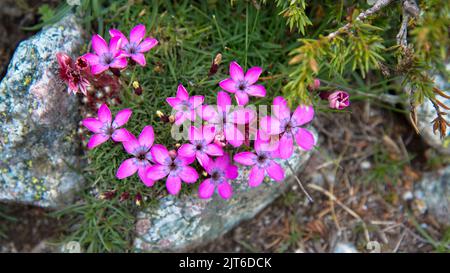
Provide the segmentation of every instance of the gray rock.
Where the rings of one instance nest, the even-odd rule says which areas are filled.
[[[436,172],[426,173],[423,177],[421,181],[417,185],[415,191],[415,195],[416,199],[422,200],[425,204],[426,210],[434,216],[435,216],[436,220],[445,225],[450,225],[450,166],[449,166]]]
[[[421,135],[425,142],[436,149],[439,153],[450,155],[450,146],[448,134],[444,139],[441,139],[439,133],[435,134],[433,132],[433,127],[432,122],[436,117],[436,112],[432,104],[429,100],[425,100],[425,102],[417,109],[418,121],[418,127]],[[441,75],[436,75],[434,79],[437,87],[444,91],[450,91],[450,83],[444,79]],[[450,100],[439,96],[439,100],[446,105],[450,105]],[[450,121],[450,115],[444,116],[449,123]],[[446,66],[446,70],[450,72],[450,63]]]
[[[242,221],[250,219],[281,195],[294,182],[294,178],[285,161],[279,160],[284,168],[287,176],[284,182],[279,183],[269,180],[256,188],[249,188],[247,179],[249,168],[240,168],[238,177],[233,183],[234,196],[228,200],[223,200],[216,194],[211,200],[202,200],[195,196],[186,196],[182,198],[170,196],[162,198],[157,209],[150,209],[139,213],[137,217],[136,230],[137,237],[134,242],[135,250],[139,252],[178,251],[194,247],[216,238],[230,230]],[[297,171],[304,167],[312,152],[301,151],[297,150],[288,162]]]
[[[71,202],[71,193],[83,180],[81,175],[75,171],[80,165],[80,158],[77,154],[79,145],[75,140],[77,125],[79,117],[78,110],[78,101],[76,97],[67,93],[65,84],[59,81],[57,74],[58,65],[55,54],[60,51],[74,56],[80,54],[81,47],[84,43],[81,26],[77,22],[74,15],[69,14],[56,24],[45,28],[36,35],[27,40],[20,43],[9,65],[7,73],[0,85],[0,201],[10,201],[33,204],[45,207],[59,206]]]

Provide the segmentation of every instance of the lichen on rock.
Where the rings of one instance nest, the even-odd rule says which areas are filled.
[[[0,85],[0,201],[11,201],[31,204],[47,207],[55,207],[72,202],[71,194],[83,181],[82,175],[75,170],[79,168],[81,163],[78,149],[79,145],[75,136],[79,117],[78,112],[78,101],[76,97],[67,94],[65,84],[59,81],[57,74],[58,66],[55,53],[62,51],[72,55],[78,55],[84,42],[82,29],[73,14],[69,14],[56,24],[46,27],[33,37],[20,43],[8,67],[8,71]]]

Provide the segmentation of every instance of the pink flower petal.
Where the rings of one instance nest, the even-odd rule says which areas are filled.
[[[257,157],[254,153],[250,152],[240,152],[234,156],[234,161],[235,161],[243,165],[250,166],[256,164]]]
[[[260,130],[266,134],[271,135],[276,135],[281,133],[280,122],[276,117],[272,116],[266,116],[260,119]]]
[[[249,86],[246,90],[246,93],[249,95],[259,97],[265,97],[266,95],[266,90],[264,86],[262,85],[251,85],[253,86]]]
[[[175,116],[175,123],[176,125],[180,125],[184,123],[186,121],[187,117],[187,115],[183,112],[177,112]]]
[[[118,57],[114,59],[114,60],[110,65],[110,67],[114,68],[121,69],[125,68],[127,65],[127,58],[123,57]]]
[[[122,162],[117,171],[116,176],[119,179],[123,179],[132,175],[135,174],[138,169],[137,165],[135,163],[135,158],[131,158]]]
[[[150,50],[155,46],[158,44],[158,40],[153,38],[147,38],[143,40],[138,47],[138,52],[142,53],[146,52]]]
[[[127,108],[125,109],[123,109],[118,112],[112,124],[114,128],[117,128],[122,126],[126,124],[131,116],[132,114],[132,110]]]
[[[210,179],[205,179],[200,185],[198,189],[198,192],[199,198],[204,199],[210,199],[213,194],[215,189],[215,185],[212,183]]]
[[[248,94],[245,92],[241,91],[237,91],[235,94],[235,97],[237,101],[238,105],[246,105],[248,103],[249,99]]]
[[[203,139],[203,135],[201,131],[202,130],[200,130],[194,126],[191,126],[188,133],[189,141],[192,143],[196,141],[204,140]]]
[[[117,56],[121,47],[122,40],[120,36],[115,36],[117,37],[112,37],[109,44],[109,52],[113,54],[113,56]]]
[[[190,103],[192,108],[196,108],[201,105],[204,101],[204,96],[196,95],[195,96],[191,96],[189,99],[189,103]]]
[[[183,157],[195,157],[195,146],[189,143],[186,143],[182,145],[181,146],[178,150],[178,155],[182,156]]]
[[[86,53],[88,54],[84,54],[83,57],[89,64],[91,66],[97,65],[99,63],[99,59],[98,55],[91,53]]]
[[[224,153],[224,155],[216,158],[214,162],[215,167],[222,169],[226,169],[228,166],[232,166],[230,164],[230,159],[228,155],[229,154]]]
[[[177,176],[175,176],[169,175],[166,181],[166,187],[168,191],[171,195],[175,195],[178,194],[181,189],[181,179]]]
[[[284,134],[283,135],[280,140],[279,145],[279,156],[284,159],[290,158],[292,156],[294,147],[293,144],[293,137],[290,132]]]
[[[149,167],[146,172],[146,179],[156,181],[165,177],[169,174],[170,170],[167,166],[161,165],[155,165]]]
[[[182,170],[180,171],[179,176],[184,182],[188,183],[192,183],[196,182],[199,176],[196,170],[192,167],[188,166],[184,166]]]
[[[290,118],[290,110],[286,99],[285,99],[281,96],[277,96],[279,97],[274,98],[273,103],[272,112],[274,116],[281,120]]]
[[[152,126],[145,126],[142,131],[138,138],[138,140],[141,146],[145,146],[145,147],[149,148],[153,145],[154,139],[154,131]]]
[[[193,157],[184,157],[180,155],[176,157],[175,161],[179,163],[180,166],[186,166],[192,164],[195,160],[195,156]]]
[[[223,182],[218,185],[218,193],[222,198],[226,200],[227,199],[231,198],[233,194],[233,190],[231,186],[228,182]]]
[[[110,29],[109,32],[110,36],[113,37],[120,37],[122,39],[121,44],[123,46],[129,43],[127,37],[120,31],[116,29]]]
[[[131,55],[132,60],[133,60],[138,64],[141,66],[145,66],[146,64],[146,60],[144,54],[140,53],[136,53]]]
[[[238,108],[240,109],[234,111],[228,115],[229,119],[228,122],[239,124],[249,124],[256,116],[256,114],[254,110],[249,108]]]
[[[235,180],[238,176],[238,167],[234,165],[228,165],[226,169],[225,170],[225,174],[227,179]]]
[[[244,140],[244,136],[240,130],[233,124],[226,123],[224,129],[225,129],[224,132],[226,140],[233,146],[236,147],[238,147],[242,145]]]
[[[102,104],[98,110],[98,117],[101,122],[110,124],[112,120],[111,112],[107,105],[106,104]]]
[[[302,128],[297,128],[297,132],[295,134],[295,138],[297,143],[302,149],[306,150],[310,150],[314,147],[315,141],[314,137],[312,133],[306,129]]]
[[[171,107],[175,107],[181,103],[181,100],[175,97],[168,97],[167,99],[166,97],[166,101]]]
[[[189,99],[189,95],[185,87],[181,84],[179,84],[177,90],[177,98],[181,100],[181,101],[185,101]]]
[[[249,176],[249,186],[252,187],[256,187],[260,185],[263,181],[264,177],[264,169],[262,169],[255,165],[252,168],[250,171]]]
[[[109,66],[104,65],[100,64],[95,64],[97,65],[92,65],[91,68],[91,73],[95,75],[96,75],[100,74],[109,69]]]
[[[247,71],[245,75],[245,79],[248,85],[252,85],[258,81],[259,77],[262,72],[262,68],[258,67],[254,66],[256,67],[253,67],[248,70]]]
[[[110,137],[108,135],[100,134],[94,134],[90,139],[87,145],[88,149],[92,149],[107,141]]]
[[[134,155],[136,151],[140,146],[138,141],[135,137],[135,136],[131,134],[130,138],[131,139],[125,142],[122,142],[122,144],[125,150],[126,150],[128,154],[130,154]]]
[[[243,70],[239,64],[236,62],[234,61],[230,63],[230,68],[229,72],[232,79],[236,82],[243,80],[244,80],[244,75]]]
[[[209,157],[206,153],[200,152],[196,152],[196,157],[200,165],[205,168],[207,166],[211,163],[212,160]]]
[[[100,35],[97,34],[92,37],[92,47],[96,54],[100,56],[101,55],[109,51],[108,46],[106,42]]]
[[[138,170],[138,175],[142,182],[148,187],[150,187],[154,185],[155,181],[149,178],[148,174],[147,176],[148,170],[151,166],[146,166],[144,167],[139,167]]]
[[[134,137],[127,129],[123,128],[119,129],[116,129],[113,133],[111,137],[116,142],[127,142],[134,139]]]
[[[267,172],[269,176],[270,177],[276,181],[281,181],[284,179],[285,175],[283,168],[277,163],[273,161],[271,161],[271,162],[269,165],[266,169]]]
[[[172,160],[169,155],[169,153],[166,147],[160,144],[155,144],[151,149],[151,154],[153,159],[158,163],[164,165],[169,165],[172,161]]]
[[[219,121],[219,115],[217,111],[216,107],[209,105],[201,105],[203,106],[199,107],[198,113],[199,115],[202,119],[212,123],[215,123]]]
[[[297,107],[292,116],[291,121],[293,126],[300,126],[305,124],[311,122],[314,117],[314,110],[312,106],[306,106],[302,105]]]
[[[145,26],[141,24],[140,24],[136,26],[130,31],[130,42],[135,42],[133,43],[139,44],[145,36],[146,30]]]
[[[217,93],[217,104],[221,109],[218,111],[227,112],[231,105],[231,99],[229,95],[225,92],[221,91]]]
[[[224,80],[223,79],[220,83],[219,81],[219,86],[226,91],[230,92],[231,93],[235,93],[238,89],[236,87],[236,83],[233,79],[229,78],[228,78]]]
[[[206,152],[208,155],[215,156],[222,156],[223,154],[222,146],[221,148],[219,145],[212,143],[206,147]]]
[[[101,132],[100,128],[101,129],[103,125],[103,122],[100,121],[95,118],[87,118],[82,121],[83,126],[84,126],[89,130],[92,132],[96,133],[100,133]]]
[[[203,138],[207,144],[211,143],[213,141],[216,134],[216,129],[214,125],[209,124],[202,127],[202,132]]]

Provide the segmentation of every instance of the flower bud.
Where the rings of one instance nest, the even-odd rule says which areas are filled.
[[[308,88],[310,91],[314,91],[318,89],[319,89],[319,88],[321,84],[320,80],[316,78],[317,79],[314,79],[313,83],[311,83],[308,87]]]

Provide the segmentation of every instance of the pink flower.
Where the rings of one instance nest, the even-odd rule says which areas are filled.
[[[349,98],[349,94],[347,92],[338,90],[329,95],[328,97],[329,105],[330,108],[335,109],[341,110],[349,106],[350,104]]]
[[[187,119],[191,121],[195,121],[196,117],[196,109],[202,104],[204,100],[204,96],[193,96],[189,97],[189,95],[187,91],[181,83],[178,87],[176,97],[170,97],[166,99],[167,103],[172,107],[173,107],[176,112],[175,117],[175,124],[180,125]]]
[[[127,153],[133,155],[133,158],[129,158],[122,162],[117,171],[116,176],[119,179],[123,179],[130,176],[135,174],[137,171],[139,177],[144,184],[149,187],[153,186],[154,181],[145,174],[151,166],[152,157],[150,151],[154,141],[154,132],[152,126],[145,126],[137,139],[133,134],[128,142],[123,142],[123,146]]]
[[[249,100],[248,96],[264,97],[266,94],[266,90],[264,86],[255,84],[258,80],[260,75],[262,72],[262,68],[256,66],[251,68],[244,74],[243,70],[238,63],[234,61],[230,63],[230,78],[221,81],[219,84],[221,88],[231,93],[234,93],[237,101],[239,105],[246,105]]]
[[[203,167],[207,166],[210,160],[210,156],[222,156],[223,152],[222,147],[216,144],[212,143],[214,139],[215,133],[215,127],[211,126],[203,126],[200,130],[192,125],[189,131],[189,139],[190,143],[183,144],[179,149],[178,152],[179,155],[185,157],[196,157],[201,166]]]
[[[306,150],[312,149],[315,143],[313,134],[308,130],[301,127],[307,123],[311,122],[314,116],[314,110],[312,106],[298,106],[292,115],[286,100],[280,96],[274,99],[273,104],[274,107],[272,112],[272,116],[263,117],[260,121],[260,128],[262,132],[268,135],[280,137],[279,146],[280,157],[285,159],[290,157],[293,152],[293,142],[294,136],[298,145],[302,148]]]
[[[234,161],[247,166],[253,166],[250,171],[249,176],[249,187],[255,187],[259,186],[262,182],[266,174],[271,178],[278,182],[283,180],[285,176],[284,170],[278,163],[274,161],[274,158],[278,157],[278,151],[268,151],[267,147],[267,143],[259,139],[258,138],[255,142],[254,146],[256,154],[251,152],[243,152],[239,153],[234,156]]]
[[[309,90],[314,91],[320,88],[321,83],[319,79],[314,79],[313,83],[308,86],[309,88]]]
[[[194,160],[194,158],[189,158],[183,157],[179,155],[171,157],[166,147],[162,145],[157,144],[152,147],[151,152],[153,159],[157,164],[149,168],[146,175],[150,179],[155,181],[167,177],[166,184],[167,189],[170,194],[174,195],[178,194],[181,189],[181,181],[184,181],[186,183],[192,183],[196,182],[198,178],[198,174],[195,169],[189,166]]]
[[[124,56],[129,57],[137,63],[142,66],[146,66],[146,61],[145,57],[143,53],[148,51],[158,44],[158,40],[151,38],[145,38],[146,29],[144,25],[141,24],[136,26],[130,31],[130,41],[123,33],[116,29],[111,29],[109,32],[112,37],[120,37],[122,42],[121,43],[121,47],[124,53]]]
[[[89,63],[91,67],[92,74],[96,75],[101,73],[111,68],[122,69],[127,66],[127,61],[126,57],[122,55],[120,50],[121,44],[121,37],[114,37],[110,39],[109,47],[104,39],[99,35],[97,34],[92,37],[92,47],[96,53],[88,53],[83,56]]]
[[[227,154],[222,156],[210,161],[210,162],[205,169],[210,176],[210,178],[205,179],[200,185],[198,191],[199,197],[202,199],[209,199],[213,194],[216,188],[218,192],[222,199],[228,199],[232,197],[233,191],[229,181],[237,178],[238,174],[238,169],[236,165],[231,165],[229,157]]]
[[[59,66],[59,75],[61,79],[67,83],[69,87],[67,92],[75,94],[81,91],[85,96],[87,93],[87,89],[90,85],[89,78],[89,65],[83,57],[79,57],[74,64],[71,57],[64,53],[57,53],[56,55]]]
[[[120,129],[119,128],[127,123],[132,113],[131,109],[124,109],[119,111],[113,122],[110,110],[106,104],[102,104],[98,111],[98,118],[87,118],[82,121],[82,123],[86,128],[95,133],[90,139],[87,146],[90,150],[105,142],[111,138],[116,142],[124,142],[129,140],[133,135],[124,128]]]
[[[216,134],[223,134],[223,135],[228,143],[235,147],[239,147],[243,144],[245,137],[241,130],[237,127],[244,127],[244,125],[249,123],[255,118],[256,114],[252,109],[244,108],[243,106],[239,106],[236,110],[231,110],[231,98],[226,92],[220,91],[217,96],[217,108],[209,105],[202,106],[202,118],[210,124],[214,125],[216,129]]]

